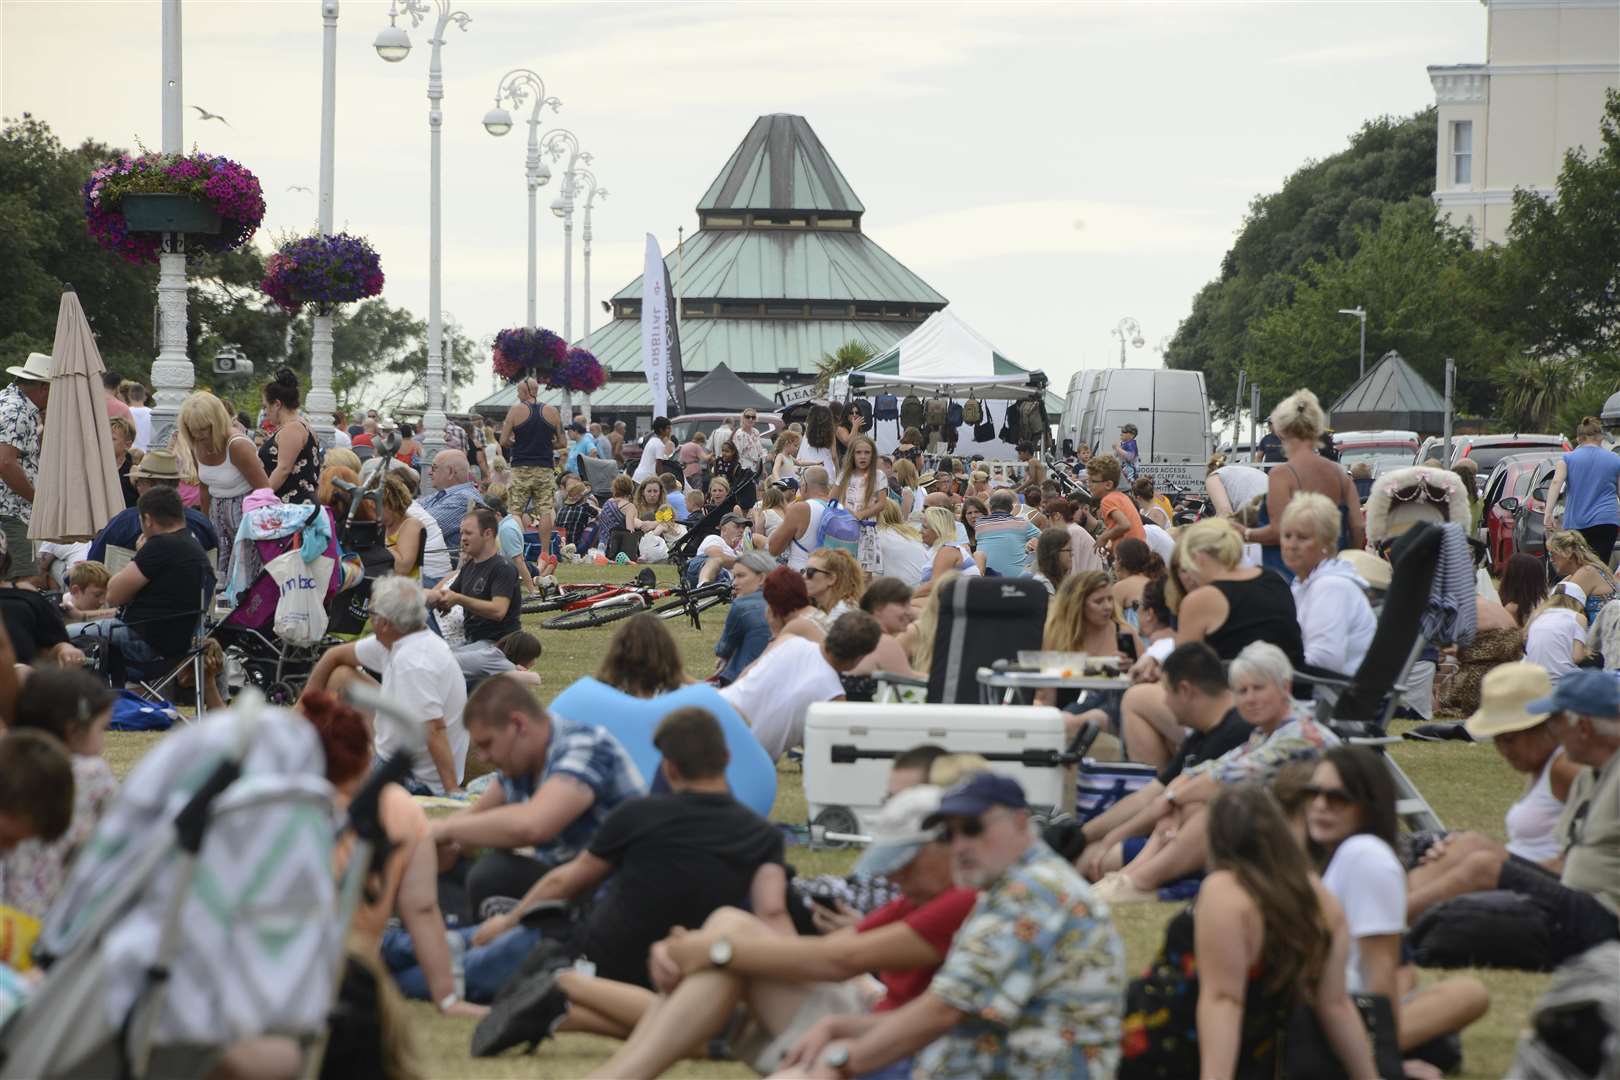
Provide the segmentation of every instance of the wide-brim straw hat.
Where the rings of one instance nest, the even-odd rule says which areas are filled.
[[[1521,661],[1501,664],[1487,673],[1481,683],[1479,709],[1464,722],[1468,733],[1477,738],[1486,738],[1530,729],[1544,722],[1550,713],[1529,710],[1529,704],[1550,696],[1553,688],[1551,678],[1545,669],[1533,663]]]
[[[172,452],[160,450],[153,450],[146,453],[140,462],[131,468],[130,479],[166,480],[179,481],[181,477],[178,460]]]

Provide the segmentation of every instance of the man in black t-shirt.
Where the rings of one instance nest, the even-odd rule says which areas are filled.
[[[1187,768],[1221,756],[1246,741],[1253,729],[1235,709],[1222,664],[1214,650],[1202,642],[1190,642],[1175,649],[1164,661],[1160,672],[1166,691],[1166,702],[1176,721],[1191,730],[1154,780],[1122,799],[1081,827],[1087,844],[1076,865],[1090,881],[1122,866],[1120,847],[1129,839],[1148,835],[1168,809],[1163,796],[1169,784]]]
[[[144,664],[180,659],[190,649],[200,614],[211,603],[215,581],[213,562],[189,531],[183,505],[176,488],[154,487],[142,493],[137,503],[142,532],[132,561],[111,578],[107,586],[106,605],[123,609],[122,617],[91,624],[85,633],[107,638],[123,661]]]
[[[648,950],[678,926],[697,927],[722,906],[746,906],[757,917],[790,935],[795,932],[787,911],[783,837],[779,830],[732,797],[724,775],[730,757],[720,725],[708,710],[689,706],[670,713],[659,723],[653,743],[664,757],[659,769],[672,792],[624,802],[607,817],[584,853],[547,873],[511,912],[485,921],[472,940],[479,948],[509,934],[533,934],[521,926],[523,912],[541,902],[598,896],[576,936],[576,953],[594,965],[596,977],[649,988]],[[472,1041],[475,1057],[500,1051],[492,1047],[510,1021],[498,1007]]]
[[[459,604],[463,608],[465,645],[453,650],[466,678],[480,678],[515,670],[499,646],[500,640],[521,629],[521,583],[514,565],[500,556],[498,539],[499,515],[480,506],[462,518],[460,536],[461,560],[454,578],[427,592],[427,604],[442,613]]]
[[[1267,434],[1262,437],[1256,449],[1255,460],[1264,463],[1281,463],[1286,461],[1281,439],[1272,428],[1271,422],[1267,420]]]

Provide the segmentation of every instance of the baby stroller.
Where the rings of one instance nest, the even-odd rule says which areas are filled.
[[[211,635],[224,651],[227,688],[233,694],[244,686],[255,686],[272,705],[289,705],[296,700],[320,655],[332,642],[324,639],[298,645],[276,634],[273,629],[282,587],[267,568],[279,556],[298,549],[301,544],[303,529],[281,538],[254,540],[254,552],[260,567],[231,613],[214,628]],[[330,560],[330,577],[323,595],[329,625],[342,594],[346,576],[339,557],[339,548],[330,510],[323,508],[318,512],[326,516],[329,540],[321,556]]]
[[[352,896],[381,834],[375,804],[387,766],[355,797],[346,825],[361,839],[341,884],[332,875],[334,844],[340,834],[317,734],[300,716],[267,707],[251,692],[236,708],[166,737],[137,765],[77,861],[34,950],[46,977],[0,1030],[0,1079],[92,1076],[205,1077],[224,1049],[241,1038],[280,1034],[312,1045],[326,1029]]]

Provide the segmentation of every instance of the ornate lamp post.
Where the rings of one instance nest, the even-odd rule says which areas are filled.
[[[390,25],[379,32],[373,44],[381,59],[393,63],[404,60],[412,48],[407,31],[395,24],[400,11],[411,18],[413,28],[420,25],[426,16],[438,11],[431,42],[428,86],[430,142],[430,247],[429,270],[429,332],[427,352],[426,409],[423,419],[422,445],[428,457],[444,446],[444,367],[442,349],[441,273],[442,238],[441,203],[441,141],[443,86],[441,52],[447,28],[453,22],[464,32],[471,16],[452,9],[450,0],[391,0]]]
[[[1141,348],[1145,345],[1145,341],[1140,324],[1132,317],[1126,316],[1120,320],[1116,328],[1110,331],[1111,335],[1119,338],[1120,344],[1120,367],[1124,368],[1126,364],[1126,349],[1127,343],[1136,348]]]
[[[322,105],[318,207],[318,230],[325,237],[333,232],[336,33],[340,0],[322,0],[323,52]],[[312,419],[312,425],[323,446],[329,446],[332,438],[332,422],[336,401],[332,388],[333,352],[332,316],[329,307],[323,304],[317,308],[312,318],[311,361],[311,389],[306,401],[306,410]]]
[[[581,162],[590,163],[593,156],[581,150],[577,136],[568,129],[556,128],[542,141],[541,148],[555,161],[561,161],[566,153],[568,161],[563,171],[563,184],[558,196],[550,205],[552,212],[564,221],[564,340],[572,344],[572,235],[576,169]],[[568,415],[564,417],[565,422],[572,418],[573,398],[572,392],[564,391],[564,402]]]
[[[185,238],[181,233],[163,233],[157,296],[160,318],[159,352],[150,371],[154,389],[153,412],[153,447],[166,447],[175,426],[180,405],[195,385],[194,367],[186,353],[187,295]],[[183,154],[182,20],[180,0],[164,0],[162,7],[162,149],[165,154]]]
[[[555,114],[562,105],[557,97],[548,97],[543,79],[534,71],[524,68],[508,72],[498,84],[494,107],[484,116],[483,125],[491,135],[504,136],[514,127],[512,114],[501,102],[509,102],[512,108],[519,110],[532,95],[534,102],[527,122],[529,129],[525,165],[528,211],[528,246],[526,326],[531,330],[537,327],[538,258],[536,192],[549,181],[551,174],[541,155],[539,132],[543,110],[548,104]]]
[[[598,198],[607,199],[610,194],[607,189],[599,187],[593,172],[588,169],[580,169],[575,171],[578,180],[584,187],[582,232],[583,296],[582,314],[584,322],[584,340],[586,350],[590,349],[592,332],[591,321],[590,264],[592,235],[591,218],[594,202]]]

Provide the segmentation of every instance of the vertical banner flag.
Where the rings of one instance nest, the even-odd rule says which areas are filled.
[[[685,411],[684,382],[674,315],[671,282],[655,236],[648,232],[646,240],[641,321],[643,365],[651,395],[653,417],[679,415]]]

